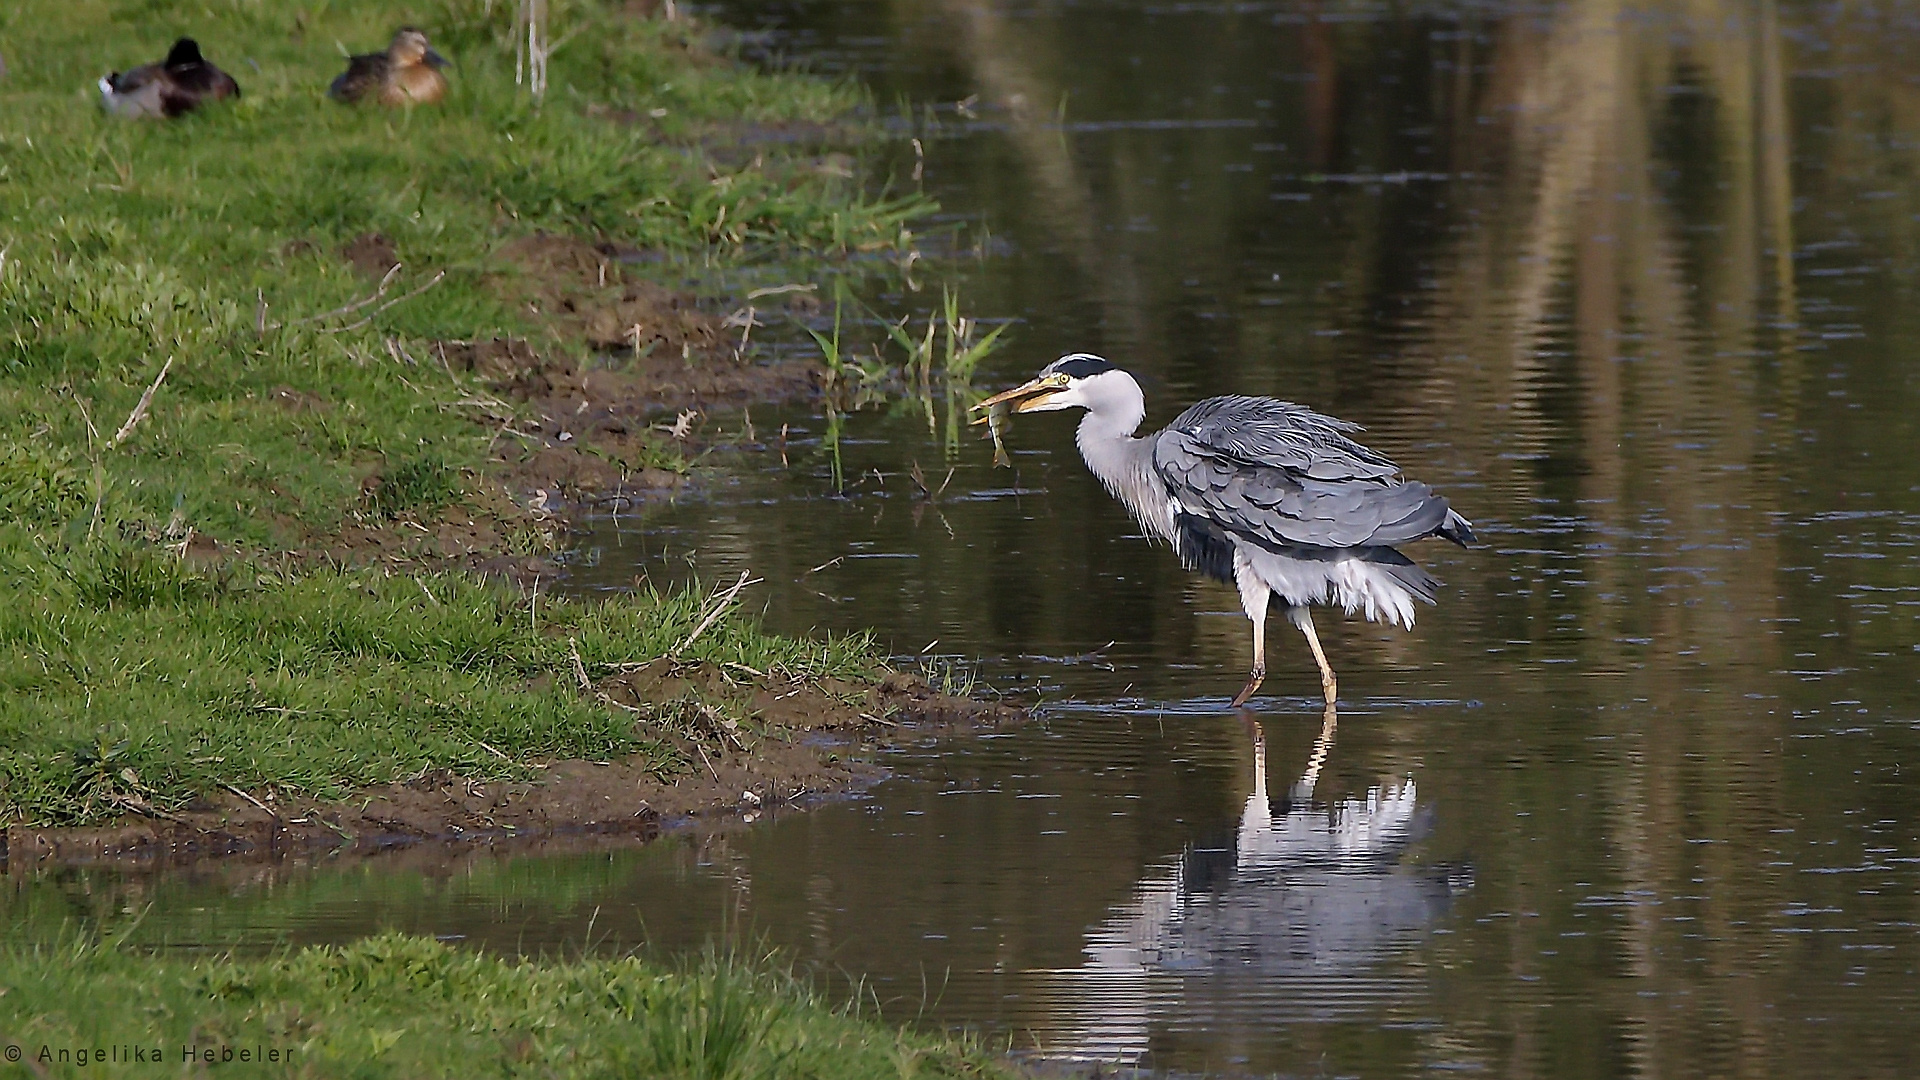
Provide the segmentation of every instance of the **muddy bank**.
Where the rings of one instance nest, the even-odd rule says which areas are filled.
[[[794,286],[721,315],[688,293],[632,276],[626,268],[643,254],[612,244],[542,233],[502,245],[485,264],[496,288],[536,315],[553,330],[542,344],[520,337],[427,342],[424,348],[388,343],[397,363],[435,366],[471,381],[480,391],[441,406],[465,416],[490,436],[487,466],[469,477],[463,497],[437,510],[396,515],[356,512],[336,530],[297,543],[299,559],[353,565],[467,570],[528,585],[559,574],[559,566],[544,554],[558,549],[570,513],[628,507],[682,490],[690,483],[690,462],[708,449],[708,412],[806,398],[821,392],[823,370],[814,362],[790,359],[760,361],[749,347],[752,329],[771,319],[818,309],[811,287]],[[338,257],[376,279],[405,255],[383,234],[369,232],[342,248]],[[290,412],[328,414],[335,406],[323,397],[282,386],[269,393],[275,404]],[[372,504],[389,477],[377,470],[362,479],[362,503]]]
[[[493,459],[509,489],[546,507],[558,502],[580,505],[677,489],[685,483],[685,460],[702,449],[700,434],[707,411],[805,398],[819,392],[823,372],[816,363],[797,360],[759,360],[751,348],[751,329],[784,312],[809,311],[819,303],[805,288],[754,302],[746,298],[725,315],[706,309],[694,296],[628,274],[627,265],[643,255],[616,245],[542,233],[504,244],[487,261],[498,290],[513,297],[565,339],[584,343],[593,352],[585,357],[518,338],[433,343],[434,357],[450,371],[473,376],[503,401],[492,414],[483,400],[468,404],[483,422],[499,419]]]
[[[130,803],[128,816],[111,826],[55,829],[7,828],[0,863],[15,873],[41,864],[107,862],[166,866],[216,858],[269,859],[333,852],[367,852],[424,844],[490,845],[645,842],[688,819],[716,821],[759,816],[860,789],[885,777],[874,756],[889,745],[996,729],[1025,719],[1017,706],[938,694],[912,676],[895,673],[872,685],[832,680],[812,682],[751,679],[702,664],[676,668],[663,660],[583,688],[689,752],[694,771],[664,777],[638,760],[534,762],[527,779],[481,783],[441,770],[366,789],[339,803],[263,791],[223,790],[175,813]],[[747,721],[726,720],[719,702]]]
[[[765,365],[693,353],[681,357],[688,340],[677,335],[661,339],[670,342],[667,357],[614,358],[604,367],[537,350],[520,339],[441,343],[438,347],[454,370],[479,374],[489,388],[514,403],[531,407],[531,421],[503,424],[493,458],[499,477],[511,490],[547,508],[562,503],[578,506],[673,491],[687,484],[685,461],[704,449],[703,428],[708,409],[790,400],[817,393],[820,377],[812,365],[795,362]]]

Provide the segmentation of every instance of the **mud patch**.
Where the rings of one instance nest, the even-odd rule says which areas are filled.
[[[496,250],[489,260],[496,273],[516,279],[510,291],[519,293],[531,309],[599,349],[629,351],[635,359],[668,358],[684,362],[715,357],[727,351],[722,319],[699,309],[693,297],[644,280],[629,280],[613,245],[593,245],[577,238],[538,233],[511,242]]]
[[[817,368],[805,363],[758,364],[738,357],[737,337],[719,316],[702,309],[692,295],[628,276],[624,264],[629,254],[608,243],[597,245],[575,238],[538,232],[498,248],[489,259],[505,290],[605,354],[592,371],[570,360],[538,356],[523,342],[447,343],[464,347],[460,360],[467,367],[504,379],[503,388],[530,402],[565,396],[570,408],[581,398],[599,405],[641,405],[659,409],[778,400],[814,391],[818,384]]]
[[[585,416],[589,424],[598,414],[647,415],[685,408],[705,408],[787,400],[816,393],[821,382],[815,366],[796,362],[768,365],[722,359],[683,357],[677,349],[669,356],[632,358],[613,352],[601,365],[588,365],[574,359],[539,353],[523,339],[499,339],[479,342],[444,341],[434,347],[455,370],[480,374],[491,388],[516,400],[532,404],[557,422]]]
[[[14,873],[42,863],[126,862],[169,865],[209,858],[273,859],[322,851],[372,851],[426,842],[501,845],[593,840],[597,843],[645,843],[665,826],[689,819],[720,821],[746,819],[870,784],[886,775],[873,761],[878,751],[897,742],[1000,728],[1025,718],[1021,708],[939,695],[914,678],[896,673],[875,684],[750,680],[709,665],[679,667],[660,662],[614,676],[583,692],[603,694],[631,708],[693,707],[716,697],[745,695],[755,702],[750,721],[722,734],[687,726],[684,737],[700,743],[692,772],[664,778],[637,761],[539,763],[531,780],[476,782],[440,769],[364,791],[345,804],[223,791],[176,814],[148,810],[111,827],[76,829],[8,829],[2,858]]]
[[[393,241],[381,232],[366,232],[355,237],[340,248],[341,257],[363,275],[375,279],[380,279],[401,261]]]
[[[267,394],[267,399],[289,413],[322,413],[330,411],[330,404],[316,395],[282,384],[271,389]]]
[[[556,550],[566,529],[560,517],[539,507],[522,505],[496,486],[487,485],[464,494],[457,502],[426,518],[406,516],[390,521],[369,516],[350,521],[324,536],[309,539],[305,546],[287,556],[297,566],[382,564],[396,572],[419,570],[463,570],[525,587],[560,576],[561,568],[548,554]]]
[[[406,515],[364,513],[327,535],[304,537],[299,558],[356,565],[376,562],[395,568],[463,568],[529,585],[559,572],[551,558],[571,511],[625,507],[685,487],[690,460],[703,450],[699,421],[709,410],[809,396],[819,391],[819,369],[805,362],[756,363],[735,358],[731,333],[687,294],[626,276],[627,251],[542,232],[504,245],[489,257],[502,290],[589,341],[618,345],[594,361],[538,348],[521,338],[432,342],[423,360],[478,379],[488,390],[448,404],[490,430],[491,467],[453,506]],[[290,413],[325,412],[329,403],[287,387],[276,387],[268,397]],[[378,234],[366,234],[347,247],[368,257],[366,269],[383,263],[392,245]],[[363,479],[363,509],[386,478],[372,472]],[[789,305],[818,303],[800,290],[785,297]]]
[[[706,410],[804,396],[818,389],[814,369],[803,364],[760,365],[713,358],[647,357],[615,367],[592,367],[578,360],[538,352],[524,339],[500,339],[478,342],[441,342],[434,348],[452,370],[479,374],[486,385],[507,399],[533,407],[531,423],[503,424],[494,446],[500,472],[513,492],[545,508],[599,504],[673,491],[685,484],[685,461],[701,449],[691,420],[676,431],[670,413],[675,410]]]

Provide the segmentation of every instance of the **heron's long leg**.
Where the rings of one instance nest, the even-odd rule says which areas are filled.
[[[1288,618],[1304,634],[1320,670],[1324,697],[1329,708],[1333,707],[1337,694],[1337,680],[1317,638],[1309,610],[1305,605],[1288,608]]]
[[[1237,708],[1245,704],[1263,683],[1266,671],[1265,652],[1265,628],[1268,604],[1272,594],[1268,587],[1248,573],[1237,573],[1244,608],[1252,624],[1253,664],[1248,681],[1231,703],[1231,707]],[[1237,572],[1241,569],[1240,565],[1236,565]]]
[[[1247,682],[1231,703],[1231,707],[1238,708],[1247,702],[1263,683],[1265,672],[1265,612],[1262,610],[1260,617],[1253,620],[1253,666]]]

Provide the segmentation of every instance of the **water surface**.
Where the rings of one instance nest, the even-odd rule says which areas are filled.
[[[1487,542],[1471,552],[1432,542],[1414,551],[1448,586],[1411,633],[1323,614],[1320,633],[1343,682],[1337,726],[1324,722],[1311,657],[1277,620],[1267,688],[1247,715],[1224,710],[1247,669],[1249,632],[1230,590],[1185,575],[1083,472],[1064,417],[1022,418],[1009,470],[905,404],[845,418],[839,491],[812,411],[753,415],[761,436],[785,422],[790,438],[680,502],[593,522],[577,556],[577,589],[755,573],[767,623],[791,633],[873,629],[901,657],[943,657],[1044,702],[1026,729],[892,753],[895,779],[856,799],[715,834],[684,832],[640,852],[379,860],[332,868],[210,868],[158,878],[65,870],[16,884],[4,903],[16,923],[149,909],[141,934],[179,947],[341,940],[389,925],[510,949],[696,949],[719,934],[760,940],[832,979],[856,979],[887,1018],[976,1030],[1058,1059],[1119,1062],[1174,1075],[1905,1076],[1920,987],[1920,800],[1903,764],[1920,760],[1920,463],[1916,462],[1920,97],[1910,73],[1920,25],[1899,7],[1706,2],[1658,11],[1605,4],[736,2],[713,15],[746,31],[745,51],[863,77],[899,135],[869,162],[874,179],[925,187],[972,257],[933,263],[862,298],[884,316],[924,318],[951,283],[974,315],[1016,322],[981,382],[1009,384],[1064,351],[1099,350],[1142,376],[1154,425],[1212,392],[1274,393],[1367,424],[1366,440],[1451,497]],[[928,501],[905,475],[915,463],[947,487]]]

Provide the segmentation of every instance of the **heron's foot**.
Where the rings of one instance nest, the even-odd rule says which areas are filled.
[[[1238,708],[1244,705],[1260,687],[1264,680],[1265,672],[1263,667],[1256,667],[1252,671],[1246,684],[1231,702],[1231,707]]]

